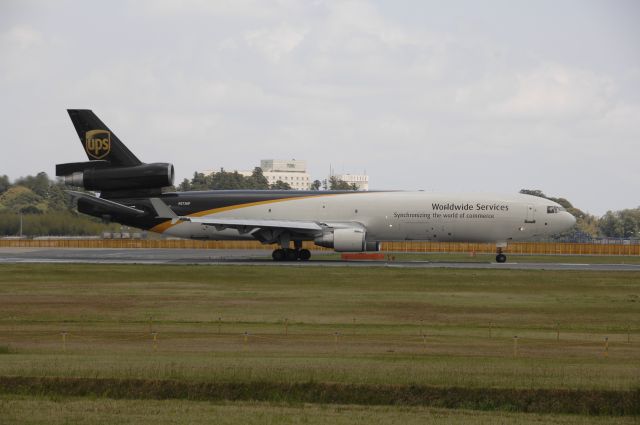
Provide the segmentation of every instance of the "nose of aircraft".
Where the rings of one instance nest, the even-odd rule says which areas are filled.
[[[571,214],[567,212],[563,212],[562,215],[562,225],[564,229],[568,229],[572,227],[576,222],[576,218]]]

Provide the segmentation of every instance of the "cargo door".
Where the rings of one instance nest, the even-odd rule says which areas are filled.
[[[527,223],[534,223],[536,222],[535,217],[535,210],[536,212],[534,205],[530,204],[528,204],[526,210],[526,217],[524,222]]]

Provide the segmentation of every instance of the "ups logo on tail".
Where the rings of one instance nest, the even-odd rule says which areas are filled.
[[[105,130],[91,130],[86,132],[85,139],[85,148],[88,155],[92,158],[97,159],[101,159],[105,157],[109,154],[111,146],[110,132]]]

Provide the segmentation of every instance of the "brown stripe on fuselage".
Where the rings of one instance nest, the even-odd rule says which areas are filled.
[[[249,207],[276,203],[281,202],[320,197],[324,197],[348,194],[366,193],[368,192],[361,192],[353,191],[351,192],[347,192],[324,194],[317,194],[305,196],[298,196],[275,199],[252,202],[238,204],[195,212],[186,216],[188,217],[200,217],[212,214]],[[168,220],[151,228],[150,231],[158,233],[163,233],[170,228],[180,223],[180,221],[172,223],[172,220]]]

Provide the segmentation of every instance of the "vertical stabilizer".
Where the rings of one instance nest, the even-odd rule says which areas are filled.
[[[105,160],[116,166],[133,166],[143,164],[120,140],[91,110],[73,109],[69,109],[68,112],[89,160]]]

